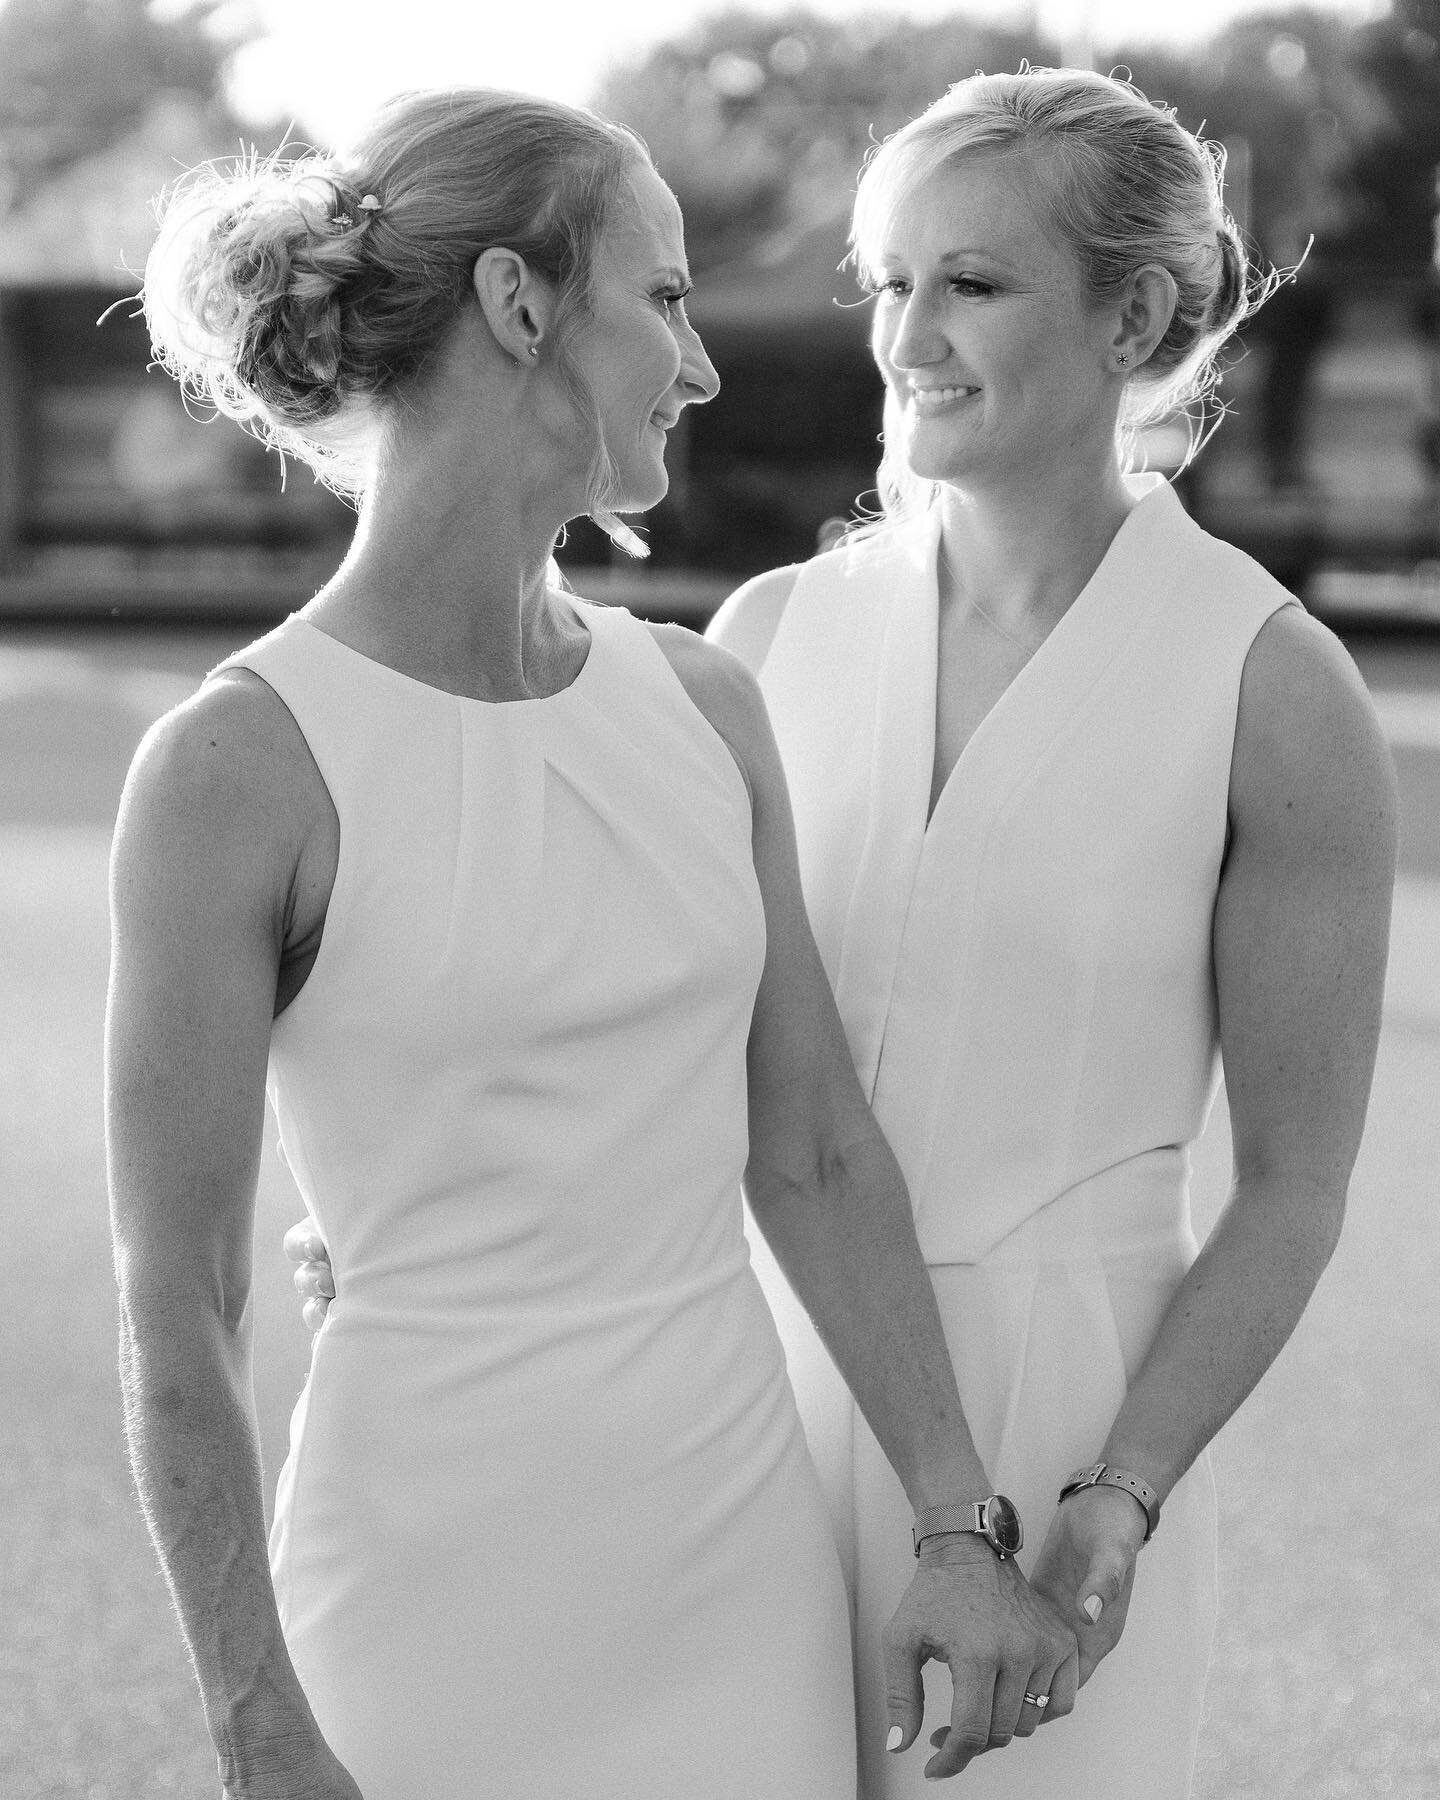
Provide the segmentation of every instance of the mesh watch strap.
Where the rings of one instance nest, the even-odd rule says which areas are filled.
[[[915,1518],[912,1534],[916,1556],[926,1537],[948,1532],[972,1532],[983,1533],[983,1502],[967,1502],[943,1504],[923,1509]]]
[[[981,1536],[1002,1560],[1015,1554],[1022,1548],[1024,1540],[1023,1525],[1013,1503],[1005,1495],[993,1494],[981,1502],[944,1503],[922,1509],[916,1519],[913,1531],[915,1554],[919,1556],[921,1545],[928,1537],[949,1532],[975,1533]]]

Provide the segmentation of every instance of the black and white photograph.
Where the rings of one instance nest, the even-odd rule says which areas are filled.
[[[0,1582],[0,1800],[1434,1800],[1440,1773],[1440,0],[682,0],[463,7],[423,0],[0,0]]]

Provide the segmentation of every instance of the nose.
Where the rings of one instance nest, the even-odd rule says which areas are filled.
[[[687,404],[703,404],[713,399],[720,390],[720,380],[696,330],[686,321],[685,334],[681,341],[682,359],[678,380]]]
[[[921,368],[943,361],[948,351],[931,308],[917,291],[893,301],[877,316],[874,338],[874,353],[880,362],[901,370]]]

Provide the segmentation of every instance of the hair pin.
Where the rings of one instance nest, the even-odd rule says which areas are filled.
[[[382,208],[382,203],[374,193],[366,193],[358,203],[359,209],[364,212],[372,214],[380,212]]]

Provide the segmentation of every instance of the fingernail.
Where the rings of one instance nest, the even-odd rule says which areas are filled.
[[[1103,1599],[1097,1594],[1092,1594],[1083,1601],[1082,1608],[1090,1618],[1092,1624],[1097,1621],[1103,1609]]]
[[[887,1750],[893,1752],[898,1749],[903,1739],[903,1729],[898,1725],[894,1725],[890,1728],[887,1738]]]

